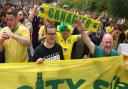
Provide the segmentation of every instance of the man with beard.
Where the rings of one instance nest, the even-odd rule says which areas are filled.
[[[105,34],[103,37],[102,41],[101,42],[101,46],[96,46],[90,39],[86,32],[83,30],[85,27],[84,23],[83,23],[79,20],[75,21],[77,22],[79,32],[80,32],[84,42],[86,44],[90,51],[92,55],[92,57],[96,58],[97,57],[101,57],[114,56],[118,56],[119,55],[117,51],[116,50],[112,48],[113,42],[113,38],[111,34]]]
[[[27,16],[25,12],[26,11],[20,10],[18,13],[18,19],[20,23],[21,24],[29,29],[30,34],[32,34],[32,30],[34,30],[32,28],[32,24],[28,21]]]
[[[27,16],[27,15],[24,10],[20,10],[18,13],[17,18],[20,23],[21,24],[26,27],[29,31],[30,35],[30,38],[32,38],[32,30],[33,32],[32,24],[28,21]],[[31,58],[33,54],[34,50],[32,46],[32,43],[28,49],[28,54],[30,59]]]

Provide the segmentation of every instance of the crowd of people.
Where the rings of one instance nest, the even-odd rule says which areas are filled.
[[[128,40],[128,32],[125,18],[120,18],[116,20],[112,18],[110,18],[106,11],[104,11],[98,16],[93,16],[92,14],[84,12],[78,12],[71,9],[66,5],[63,6],[62,9],[65,9],[81,15],[86,16],[89,18],[92,18],[96,20],[98,20],[102,23],[98,26],[97,32],[91,32],[90,30],[86,31],[84,29],[86,24],[81,22],[79,19],[76,19],[76,23],[74,24],[66,24],[48,20],[49,19],[39,17],[38,14],[38,5],[26,4],[13,5],[9,3],[5,5],[0,4],[0,57],[0,61],[3,62],[7,63],[26,62],[33,62],[42,63],[44,59],[45,60],[66,60],[94,58],[99,57],[117,56],[122,54],[122,51],[118,50],[118,46],[123,43],[123,44],[127,44]],[[125,53],[126,58],[127,58],[127,54]]]

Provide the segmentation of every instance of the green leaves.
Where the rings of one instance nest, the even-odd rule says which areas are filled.
[[[76,10],[83,11],[87,10],[92,11],[96,13],[102,12],[102,11],[106,10],[109,14],[115,18],[121,17],[125,17],[128,18],[128,0],[60,0],[61,5],[62,7],[65,3],[66,4],[71,8],[75,8]]]

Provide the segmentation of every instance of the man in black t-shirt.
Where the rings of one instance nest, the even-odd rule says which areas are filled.
[[[45,38],[46,36],[44,43],[43,43],[36,48],[34,52],[34,54],[32,58],[33,59],[28,61],[32,61],[35,62],[36,61],[38,63],[42,63],[44,59],[45,61],[45,59],[48,60],[64,60],[63,52],[61,46],[59,44],[55,43],[55,37],[56,31],[55,27],[54,27],[50,25],[48,27],[47,25],[46,34]]]

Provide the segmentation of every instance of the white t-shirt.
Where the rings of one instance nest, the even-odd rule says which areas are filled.
[[[120,45],[119,43],[118,50],[117,48],[118,53],[127,53],[128,55],[128,44],[126,43],[121,43]]]

